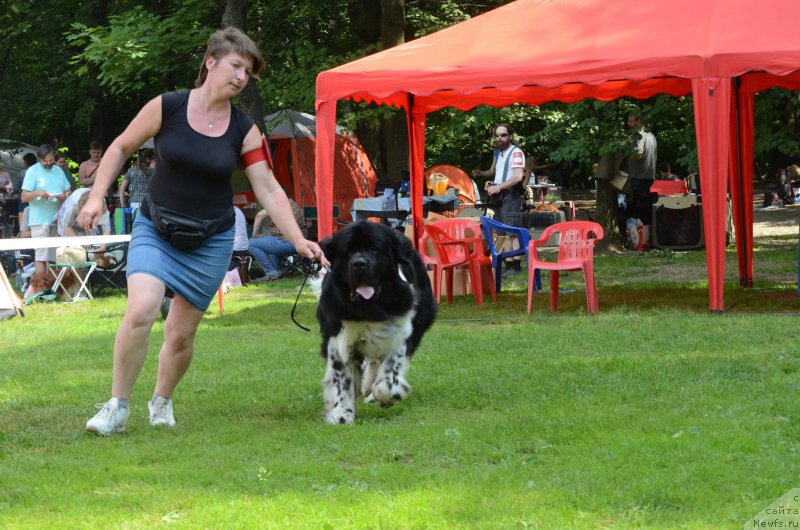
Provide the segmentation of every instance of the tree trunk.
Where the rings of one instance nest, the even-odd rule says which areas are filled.
[[[396,112],[393,117],[382,121],[380,134],[381,160],[381,178],[394,181],[400,181],[403,170],[409,170],[409,161],[407,119],[405,112]],[[405,21],[405,0],[382,0],[381,29],[381,39],[384,50],[404,43]]]
[[[239,96],[240,104],[242,108],[254,121],[256,125],[262,133],[266,132],[265,128],[263,104],[257,84],[252,78],[247,84]],[[223,26],[232,26],[246,32],[247,6],[247,0],[226,0],[224,13],[222,19]]]
[[[381,12],[382,8],[381,3],[375,0],[349,0],[347,8],[353,34],[358,38],[358,48],[374,45],[380,40],[382,25]]]
[[[357,123],[355,131],[361,145],[379,176],[383,174],[382,170],[383,158],[381,155],[381,138],[380,134],[381,128],[381,121],[376,119],[367,120],[362,118]]]
[[[382,23],[381,12],[381,3],[375,0],[348,0],[348,16],[350,21],[352,33],[358,38],[358,47],[365,47],[374,45],[380,40]],[[362,146],[378,175],[384,175],[384,158],[382,152],[381,120],[360,118],[357,122],[355,131]],[[349,102],[345,101],[340,107],[344,113],[352,107]]]
[[[601,155],[595,175],[597,182],[596,207],[596,221],[604,228],[604,246],[613,246],[614,241],[620,243],[621,233],[618,218],[618,212],[617,199],[619,191],[610,185],[610,180],[621,166],[624,159],[624,153],[610,153]]]

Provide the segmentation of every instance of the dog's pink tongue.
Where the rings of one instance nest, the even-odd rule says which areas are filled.
[[[367,300],[371,298],[374,294],[374,288],[370,286],[365,285],[357,287],[356,291],[361,297]]]

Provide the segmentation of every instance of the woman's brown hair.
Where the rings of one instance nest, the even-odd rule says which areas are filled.
[[[230,26],[215,32],[209,37],[205,54],[203,58],[198,76],[195,82],[195,86],[199,88],[205,81],[208,74],[208,70],[206,64],[208,57],[213,57],[219,59],[232,52],[251,58],[253,63],[251,76],[256,79],[260,79],[259,75],[264,65],[264,60],[257,44],[242,31],[237,28]]]

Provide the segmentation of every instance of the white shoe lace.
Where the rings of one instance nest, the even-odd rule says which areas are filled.
[[[171,407],[171,401],[163,401],[158,403],[153,402],[153,412],[150,417],[151,422],[154,421],[159,422],[170,423],[171,419],[170,417]]]
[[[98,403],[94,406],[98,409],[101,411],[94,417],[96,417],[103,420],[109,422],[112,416],[113,416],[114,410],[108,402],[103,403]]]
[[[120,432],[124,430],[125,416],[125,411],[118,407],[114,407],[110,402],[96,404],[95,407],[100,410],[96,415],[87,422],[87,430],[108,434],[112,432]],[[116,413],[122,413],[119,415]]]

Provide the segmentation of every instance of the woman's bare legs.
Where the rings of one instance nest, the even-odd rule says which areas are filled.
[[[112,396],[121,399],[130,400],[133,386],[142,367],[147,354],[151,329],[160,311],[160,307],[165,293],[165,286],[160,280],[147,274],[140,273],[131,275],[128,279],[128,301],[123,319],[115,338]]]
[[[164,330],[164,342],[159,354],[158,376],[155,391],[157,395],[166,398],[171,398],[173,391],[189,367],[192,358],[194,341],[198,326],[204,314],[179,296],[175,295],[169,311]]]

